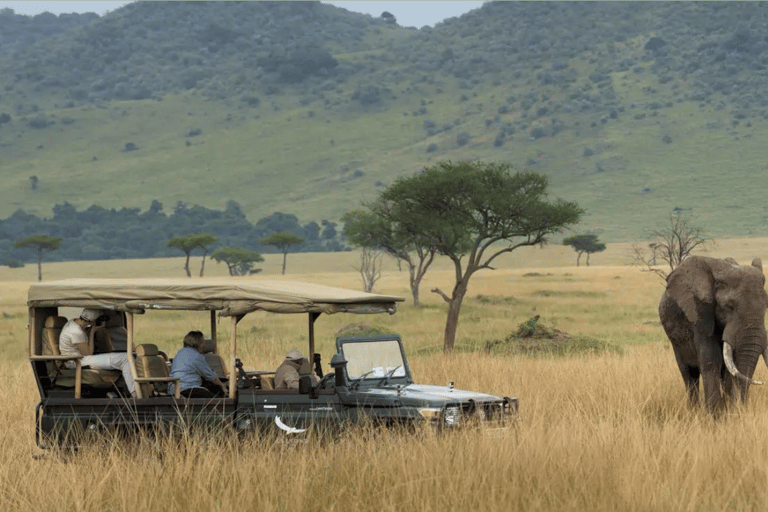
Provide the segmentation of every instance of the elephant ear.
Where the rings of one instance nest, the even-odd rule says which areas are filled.
[[[717,259],[693,256],[685,260],[667,276],[667,293],[678,305],[683,311],[689,321],[695,323],[704,311],[713,311],[715,306],[715,279],[713,273],[713,266],[715,272],[724,270],[725,266],[731,266],[729,262]]]

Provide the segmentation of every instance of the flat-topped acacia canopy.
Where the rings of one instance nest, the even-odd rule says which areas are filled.
[[[402,297],[374,294],[303,282],[248,279],[68,279],[31,284],[28,294],[28,307],[96,307],[120,311],[135,312],[151,309],[207,310],[218,311],[220,316],[240,316],[258,310],[277,313],[395,313],[397,302],[404,301]]]

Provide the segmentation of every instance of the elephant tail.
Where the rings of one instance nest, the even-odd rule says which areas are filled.
[[[728,343],[723,343],[723,356],[726,367],[733,377],[752,384],[759,385],[765,384],[763,382],[754,380],[742,374],[736,367],[733,357],[733,347]],[[768,360],[766,360],[766,364],[768,364]],[[764,353],[764,359],[766,354]],[[768,353],[767,349],[766,353]]]

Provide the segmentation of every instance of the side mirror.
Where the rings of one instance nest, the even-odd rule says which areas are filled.
[[[335,375],[335,387],[342,387],[346,386],[344,371],[347,365],[348,361],[344,359],[343,355],[339,354],[335,354],[331,359],[330,366],[334,369]]]

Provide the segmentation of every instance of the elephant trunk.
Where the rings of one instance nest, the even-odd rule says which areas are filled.
[[[762,385],[763,382],[755,380],[742,374],[735,365],[733,354],[733,348],[729,343],[725,342],[723,345],[723,358],[726,366],[731,375],[736,378],[745,382],[757,385]],[[766,354],[768,354],[768,347],[763,354],[765,359]]]

